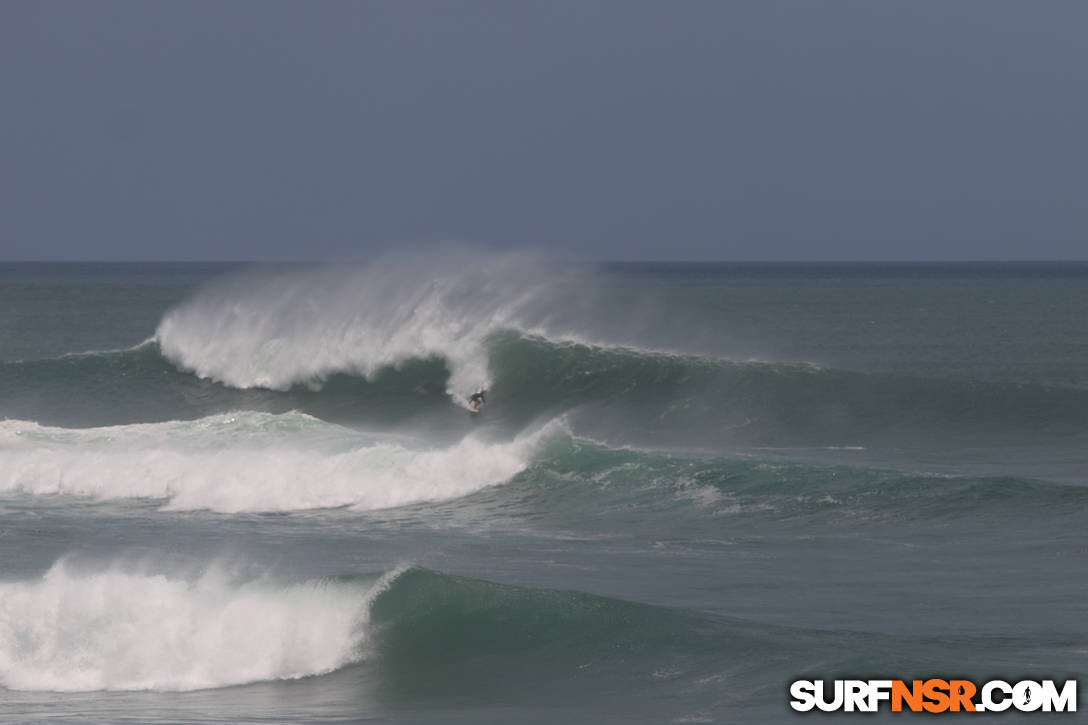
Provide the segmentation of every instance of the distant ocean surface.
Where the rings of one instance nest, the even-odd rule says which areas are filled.
[[[775,723],[794,718],[787,687],[795,679],[874,678],[1071,679],[1088,671],[1088,264],[562,264],[523,256],[444,251],[354,265],[0,264],[0,721],[98,723],[492,723]],[[1040,721],[1008,713],[970,717],[971,723]],[[471,414],[466,398],[486,387],[487,405]],[[813,721],[873,721],[875,717],[842,714]],[[885,711],[876,721],[917,720]]]

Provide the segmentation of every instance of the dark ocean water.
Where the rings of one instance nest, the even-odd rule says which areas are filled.
[[[1088,264],[791,265],[625,264],[577,267],[517,256],[488,258],[445,252],[336,267],[151,264],[0,264],[0,721],[127,722],[778,722],[792,718],[787,687],[795,679],[873,678],[1069,679],[1088,668]],[[489,403],[470,414],[466,397],[486,386]]]

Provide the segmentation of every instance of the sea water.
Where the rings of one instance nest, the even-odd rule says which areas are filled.
[[[526,256],[437,251],[352,265],[0,264],[0,721],[127,722],[778,722],[791,717],[789,683],[797,679],[962,677],[970,680],[1071,679],[1088,670],[1088,264],[568,264]],[[467,397],[485,387],[489,402],[470,414]]]

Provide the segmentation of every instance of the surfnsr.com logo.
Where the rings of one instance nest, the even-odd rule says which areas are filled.
[[[875,712],[887,705],[892,712],[920,712],[935,713],[958,712],[1001,712],[1012,709],[1022,712],[1075,712],[1077,708],[1077,680],[1068,680],[1060,685],[1052,680],[1008,682],[995,679],[979,685],[967,680],[933,678],[925,680],[796,680],[790,685],[791,707],[800,713],[816,710],[827,712]]]

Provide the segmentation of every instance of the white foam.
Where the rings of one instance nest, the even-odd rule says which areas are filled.
[[[370,584],[323,580],[281,585],[264,579],[238,581],[223,567],[214,565],[196,578],[169,574],[125,571],[118,568],[88,572],[78,571],[61,560],[37,580],[0,583],[0,684],[9,689],[69,691],[112,690],[191,690],[270,680],[297,678],[330,672],[364,657],[370,603],[399,573],[399,569]]]
[[[165,499],[163,508],[174,510],[210,510],[223,513],[284,511],[339,507],[367,510],[455,498],[508,480],[527,465],[542,438],[556,429],[557,423],[504,443],[489,443],[471,436],[445,448],[414,447],[404,440],[370,436],[297,413],[281,415],[241,412],[196,420],[87,429],[52,428],[25,421],[0,421],[0,491],[40,495],[66,494],[101,499]]]
[[[408,257],[387,258],[367,265],[294,269],[272,273],[253,272],[217,283],[166,314],[155,333],[164,354],[181,368],[235,387],[285,389],[295,384],[317,384],[331,373],[344,371],[368,376],[412,358],[445,357],[451,373],[447,391],[461,405],[470,393],[491,383],[483,342],[488,334],[503,327],[519,327],[523,312],[541,308],[540,299],[555,294],[558,273],[539,261],[520,255],[499,255],[450,250]]]

